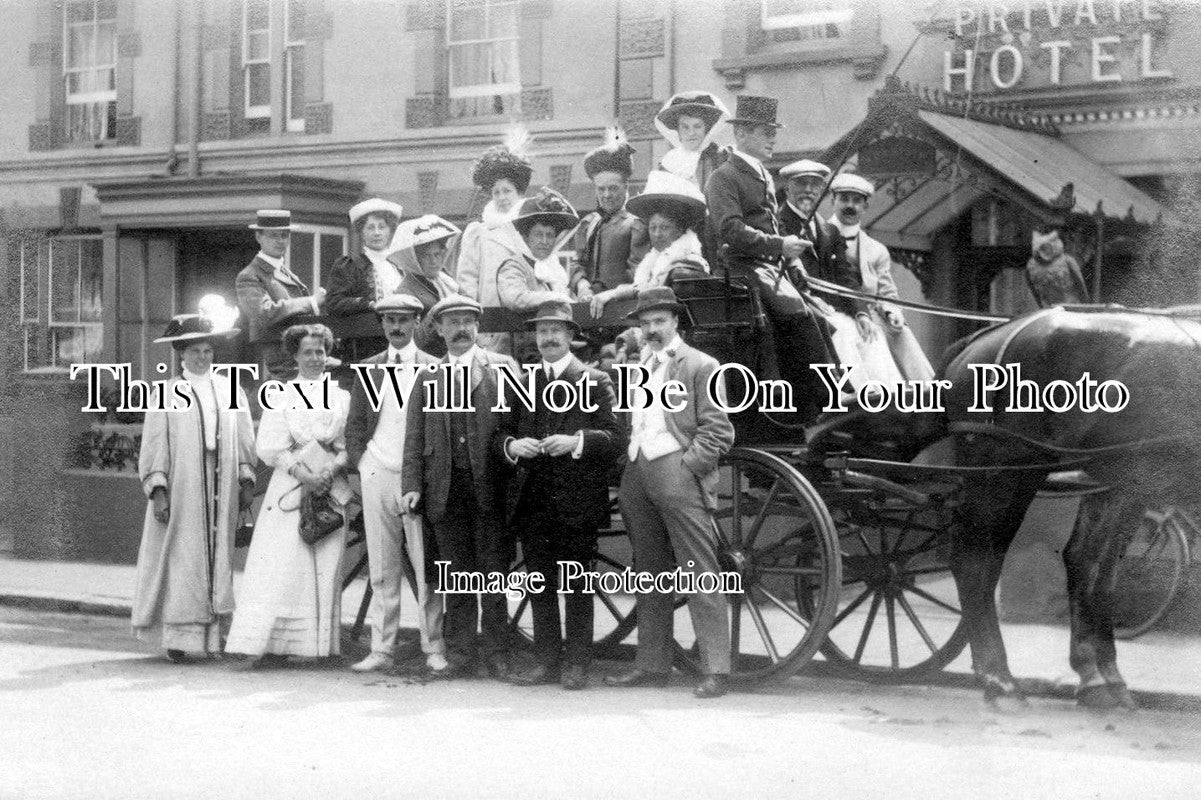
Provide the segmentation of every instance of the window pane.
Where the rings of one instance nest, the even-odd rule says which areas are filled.
[[[77,0],[79,1],[67,3],[65,18],[68,24],[78,22],[83,22],[92,21],[95,9],[95,4],[90,0]]]
[[[267,31],[251,32],[247,36],[247,61],[253,61],[266,60],[270,58],[269,45],[269,34]]]
[[[115,102],[102,102],[98,103],[70,104],[66,106],[67,116],[67,141],[72,142],[86,142],[103,140],[115,136]]]
[[[303,120],[305,103],[304,96],[304,62],[305,54],[303,46],[296,46],[289,49],[288,54],[289,82],[288,111],[288,118]]]
[[[247,31],[269,28],[269,0],[245,0],[245,25]]]
[[[115,24],[109,23],[97,26],[96,33],[95,65],[102,65],[115,64],[116,58],[116,33]]]
[[[248,82],[247,106],[265,106],[270,104],[270,67],[266,64],[253,64],[247,66]]]
[[[103,279],[103,241],[94,239],[79,242],[80,248],[80,272],[81,278],[79,319],[83,322],[94,322],[98,323],[102,321],[101,311]]]
[[[79,243],[75,241],[52,241],[50,248],[50,286],[51,294],[50,323],[72,323],[78,321],[78,300],[77,293],[79,277]]]
[[[289,268],[312,290],[314,238],[314,233],[295,232],[291,233],[288,260]]]
[[[450,30],[450,42],[484,39],[486,35],[485,18],[485,11],[481,8],[452,12]]]
[[[94,63],[93,44],[93,30],[91,26],[73,26],[68,29],[67,36],[67,68],[76,69],[90,66]]]
[[[322,279],[327,274],[334,262],[344,254],[345,237],[340,235],[328,233],[322,233],[320,237],[320,263],[322,270]]]
[[[96,362],[102,354],[103,342],[103,331],[99,325],[74,328],[51,328],[53,353],[51,366],[66,368],[73,363]]]
[[[21,312],[23,321],[38,321],[40,308],[38,280],[39,276],[38,245],[36,241],[25,240],[21,242],[19,251],[21,262]]]
[[[115,20],[117,16],[116,0],[100,0],[97,4],[97,18],[101,20]]]

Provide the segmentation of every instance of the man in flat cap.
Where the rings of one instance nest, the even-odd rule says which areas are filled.
[[[774,181],[763,163],[772,154],[778,129],[784,127],[776,121],[777,100],[765,97],[739,96],[733,124],[736,147],[731,157],[713,172],[705,188],[709,212],[710,235],[719,251],[726,246],[726,266],[733,278],[759,293],[774,324],[780,374],[794,386],[798,408],[804,417],[815,416],[822,400],[822,387],[809,364],[834,362],[826,331],[784,271],[787,265],[814,247],[811,241],[780,231]]]
[[[609,375],[586,366],[570,352],[573,337],[581,331],[567,302],[554,301],[542,304],[526,326],[534,330],[541,361],[535,380],[534,409],[515,403],[501,421],[496,436],[496,448],[518,469],[510,487],[513,529],[520,531],[526,571],[543,575],[546,588],[529,596],[533,619],[535,667],[512,678],[515,684],[528,685],[561,682],[566,690],[584,689],[591,655],[594,598],[591,593],[573,592],[565,595],[566,643],[560,631],[558,564],[573,562],[591,570],[598,530],[609,523],[608,473],[621,450],[623,438],[613,408],[616,400]],[[589,383],[593,410],[585,410],[579,402],[562,412],[549,408],[542,393],[556,380],[576,387],[582,379]]]
[[[628,195],[628,183],[633,170],[632,163],[633,148],[620,130],[611,130],[606,143],[588,153],[584,160],[584,168],[595,189],[598,209],[584,216],[576,230],[574,241],[576,259],[569,276],[569,287],[581,301],[589,301],[593,294],[632,282],[634,272],[650,246],[648,232],[644,222],[624,208]]]
[[[435,673],[447,669],[442,638],[442,600],[427,580],[425,534],[420,516],[401,514],[401,481],[409,403],[414,401],[412,390],[423,366],[437,363],[437,359],[417,349],[412,337],[423,310],[421,302],[409,294],[391,294],[373,302],[388,348],[362,362],[374,368],[358,370],[358,379],[354,382],[346,430],[349,467],[360,474],[364,521],[372,595],[370,611],[372,639],[371,654],[351,667],[356,671],[385,670],[392,666],[400,621],[403,575],[409,579],[418,603],[418,627],[427,667]],[[378,411],[372,407],[364,381],[370,381],[379,400]],[[395,366],[395,388],[386,368]]]
[[[247,226],[253,230],[260,247],[259,254],[237,275],[236,286],[239,308],[248,326],[249,339],[271,378],[289,380],[297,375],[296,363],[283,348],[281,338],[285,323],[294,324],[298,315],[318,315],[326,292],[321,286],[311,293],[305,283],[289,269],[286,262],[292,227],[290,211],[284,210],[259,210],[256,223]]]
[[[896,366],[904,379],[928,381],[934,378],[934,370],[904,318],[900,308],[886,301],[900,298],[891,273],[891,256],[886,246],[862,231],[862,220],[874,191],[874,185],[861,175],[843,172],[836,176],[831,183],[834,213],[829,222],[844,240],[848,262],[858,270],[864,293],[878,295],[881,300],[867,305],[871,323],[882,331]]]
[[[495,365],[505,364],[516,373],[516,362],[507,356],[485,350],[476,344],[482,307],[472,299],[453,294],[437,302],[430,312],[448,351],[435,373],[424,372],[414,387],[408,412],[402,480],[402,508],[408,513],[416,513],[423,506],[424,518],[433,527],[440,560],[448,562],[447,573],[507,574],[514,548],[504,518],[505,492],[511,466],[492,446],[499,416],[491,411],[499,395]],[[450,677],[472,674],[482,660],[492,677],[505,680],[510,674],[506,596],[502,593],[482,593],[478,600],[473,593],[445,593],[444,635],[450,667],[445,674]],[[469,398],[472,411],[437,410],[424,404],[431,395],[435,398]]]

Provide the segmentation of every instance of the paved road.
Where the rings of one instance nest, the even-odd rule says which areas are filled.
[[[420,685],[401,678],[355,675],[345,670],[298,667],[259,673],[227,660],[175,667],[131,639],[122,620],[0,608],[0,798],[262,798],[285,797],[685,798],[786,796],[963,798],[1195,797],[1201,777],[1201,716],[1157,711],[1105,716],[1088,715],[1061,701],[1035,700],[1027,711],[991,711],[970,691],[928,687],[880,688],[826,679],[794,679],[781,686],[706,702],[693,700],[684,677],[667,690],[614,690],[597,686],[576,694],[553,688],[521,689],[483,680]],[[599,664],[595,672],[615,670],[617,665]]]

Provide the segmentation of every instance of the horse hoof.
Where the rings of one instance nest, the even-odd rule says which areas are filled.
[[[998,711],[1010,711],[1028,708],[1029,704],[1025,695],[1012,680],[1007,681],[993,676],[984,676],[984,699],[989,706]]]
[[[1079,687],[1077,694],[1077,705],[1091,710],[1102,711],[1109,711],[1120,707],[1119,701],[1111,691],[1109,686],[1101,684],[1091,686]]]
[[[1110,683],[1105,685],[1120,708],[1129,711],[1138,711],[1138,705],[1125,683]]]

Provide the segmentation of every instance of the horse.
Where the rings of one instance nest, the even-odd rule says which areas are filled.
[[[1087,475],[1110,490],[1085,497],[1064,554],[1071,624],[1070,664],[1079,677],[1078,703],[1090,708],[1136,707],[1116,663],[1112,613],[1115,567],[1145,508],[1195,498],[1201,440],[1201,320],[1167,312],[1129,310],[1116,307],[1055,307],[990,328],[951,346],[938,377],[950,381],[944,420],[957,465],[980,467],[1045,463],[1050,468],[1064,459],[1084,459]],[[964,612],[969,620],[973,668],[991,702],[1003,697],[1026,700],[1009,669],[993,599],[1002,561],[1043,479],[1043,472],[1014,470],[967,480],[951,551],[951,566]],[[1067,392],[1061,384],[1038,410],[1015,410],[1005,389],[981,403],[983,363],[1020,369],[1021,378],[1043,388],[1058,380],[1075,384],[1087,374],[1097,382],[1116,381],[1129,390],[1121,409],[1112,389],[1107,412],[1082,397],[1064,409]]]

